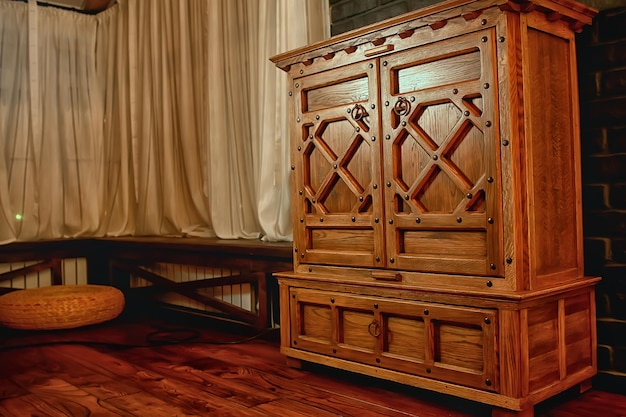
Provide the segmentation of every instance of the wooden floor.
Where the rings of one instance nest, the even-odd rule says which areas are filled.
[[[23,332],[0,329],[0,416],[12,417],[33,416],[148,416],[216,416],[223,417],[272,416],[289,417],[340,416],[349,417],[410,416],[485,417],[490,415],[490,408],[477,403],[312,365],[300,370],[287,367],[276,342],[263,338],[237,344],[221,343],[244,339],[247,335],[220,330],[207,330],[221,326],[215,323],[160,314],[141,315],[125,313],[122,317],[106,324],[70,331],[44,332]],[[537,417],[609,417],[626,416],[626,396],[594,390],[583,394],[565,393],[536,407]],[[143,347],[149,342],[197,337],[201,338],[177,344],[163,344]],[[17,345],[30,347],[9,348]]]

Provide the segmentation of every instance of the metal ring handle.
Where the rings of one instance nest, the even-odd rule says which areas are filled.
[[[352,117],[355,121],[359,121],[368,115],[367,111],[364,106],[360,104],[356,104],[351,112]]]
[[[397,115],[399,116],[403,116],[409,113],[410,111],[411,106],[410,101],[403,97],[399,97],[393,108],[393,112]]]
[[[368,331],[371,336],[376,337],[380,336],[381,332],[380,331],[380,326],[376,320],[373,320],[368,326]]]

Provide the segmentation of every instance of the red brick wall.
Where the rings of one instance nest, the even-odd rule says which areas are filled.
[[[604,4],[622,5],[617,8],[602,11],[594,20],[593,26],[585,28],[577,37],[581,110],[583,165],[583,199],[586,273],[604,278],[597,288],[598,326],[598,354],[599,374],[593,383],[605,389],[616,390],[626,393],[626,8],[622,0],[605,0]],[[332,34],[337,34],[439,2],[439,0],[329,0],[331,8]]]
[[[584,30],[577,39],[581,112],[581,122],[583,178],[583,198],[586,274],[598,275],[604,278],[597,288],[598,359],[599,373],[598,382],[610,388],[626,391],[626,6],[602,11],[594,20],[593,26]]]

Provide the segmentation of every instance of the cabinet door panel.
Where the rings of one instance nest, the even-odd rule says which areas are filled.
[[[387,252],[388,267],[409,270],[477,275],[502,276],[503,270],[500,182],[498,170],[497,82],[495,78],[495,35],[492,28],[397,53],[383,59],[381,67],[382,115],[385,162],[384,168]]]
[[[290,291],[290,308],[296,319],[291,322],[291,346],[297,348],[344,359],[488,390],[498,390],[496,343],[497,313],[492,310],[379,297],[375,297],[293,287]]]
[[[382,266],[384,262],[384,233],[380,219],[382,215],[382,193],[380,185],[381,144],[378,139],[380,115],[377,104],[377,77],[375,60],[351,65],[322,73],[294,79],[297,128],[295,132],[299,138],[293,141],[292,156],[295,173],[294,181],[296,188],[294,210],[295,222],[294,241],[299,254],[297,262],[357,266]]]

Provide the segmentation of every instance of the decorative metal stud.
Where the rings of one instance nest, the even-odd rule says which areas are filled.
[[[389,140],[391,137],[388,133],[385,137],[386,140]]]
[[[298,146],[297,149],[299,151],[301,151],[301,146]]]
[[[391,187],[391,185],[392,185],[390,181],[389,180],[386,184],[387,187]]]
[[[455,87],[452,91],[453,94],[458,94],[458,89],[456,88]]]
[[[295,86],[295,88],[299,88],[299,83],[296,83]]]
[[[383,66],[387,66],[388,64],[388,62],[387,61],[383,61]]]
[[[473,195],[471,194],[473,193],[467,193],[466,196],[468,199],[471,199]]]
[[[411,102],[414,102],[415,101],[415,97],[413,96],[411,96],[410,99]]]
[[[337,167],[337,164],[333,164],[333,168],[336,169],[337,169],[338,165]]]
[[[298,117],[296,120],[298,123],[302,120]]]
[[[505,140],[502,141],[502,145],[504,146],[508,146],[509,145],[509,141],[505,139]]]
[[[300,71],[300,74],[303,74],[304,72],[304,71],[302,68]]]
[[[487,386],[491,386],[492,384],[491,380],[490,379],[486,379],[485,382],[485,383]]]
[[[389,106],[390,102],[389,104],[389,101],[385,101],[385,106]]]
[[[321,118],[319,117],[321,116],[317,115],[315,116],[316,120],[319,120]]]
[[[390,263],[395,263],[395,258],[390,258]]]
[[[405,122],[407,121],[404,121],[400,124],[404,127],[405,127],[407,123]]]
[[[289,96],[291,96],[293,95],[292,91],[289,91],[288,95],[289,93]]]
[[[423,313],[425,314],[423,315],[429,315],[429,310],[428,309],[424,309]]]
[[[369,63],[368,67],[371,69],[371,67],[372,69],[374,65],[372,64],[374,63]]]
[[[372,185],[373,189],[377,189],[378,187],[378,185],[376,184],[374,184]]]
[[[489,183],[493,183],[494,180],[493,177],[492,178],[491,176],[487,178],[487,182]]]
[[[481,38],[481,40],[483,43],[487,42],[488,38],[485,36]]]
[[[496,265],[492,263],[490,265],[490,269],[494,270],[496,269]]]
[[[506,261],[507,264],[511,264],[513,261],[514,260],[510,257],[508,257],[507,256]]]
[[[359,196],[359,201],[363,202],[362,201],[364,200],[364,197],[363,196]]]
[[[393,224],[394,223],[393,219],[389,219],[388,222],[389,224]]]
[[[379,223],[379,218],[376,217],[374,220],[374,221],[376,224]]]
[[[494,219],[490,217],[487,219],[487,220],[489,224],[493,224],[494,223]]]
[[[299,195],[303,195],[303,191],[301,190],[299,190]]]
[[[376,137],[374,136],[372,136],[371,139],[372,142],[376,141]]]
[[[371,106],[371,109],[375,109],[376,105],[375,107],[375,104],[371,104],[370,108]]]
[[[465,112],[464,110],[464,116],[468,117],[470,114],[470,112],[466,110]]]
[[[309,139],[313,139],[313,135],[309,135]]]
[[[498,38],[498,41],[501,43],[505,42],[505,37],[502,36]]]
[[[421,223],[421,219],[419,218],[420,217],[416,218],[415,222],[417,223]]]
[[[318,220],[321,222],[325,221],[324,220],[324,218],[322,217]]]
[[[304,218],[300,218],[300,222],[303,223],[304,223]]]
[[[360,132],[360,128],[358,127],[356,127],[355,130],[356,132]]]
[[[375,258],[376,262],[380,262],[381,258],[380,260],[380,257],[376,256],[378,257]]]
[[[483,26],[487,24],[487,20],[486,19],[482,19],[481,21],[481,25],[483,25]]]
[[[432,368],[426,368],[426,372],[430,374],[432,372],[431,369]]]
[[[295,170],[295,166],[293,164],[291,167],[291,170]]]
[[[354,222],[356,221],[356,219],[353,215],[353,217],[351,217],[351,221]]]
[[[485,124],[486,127],[491,127],[492,123],[491,121],[486,121]]]
[[[434,160],[438,160],[438,155],[433,155],[432,158]]]
[[[491,324],[491,321],[489,317],[485,317],[484,320],[485,323],[487,324]]]
[[[404,199],[408,201],[410,197],[409,196],[408,194],[404,196]]]
[[[459,223],[462,223],[462,218],[461,217],[457,217],[456,221]]]
[[[487,287],[492,287],[493,285],[494,284],[490,281],[487,281],[486,284]]]
[[[483,86],[484,89],[488,89],[490,87],[489,83],[484,83]]]

